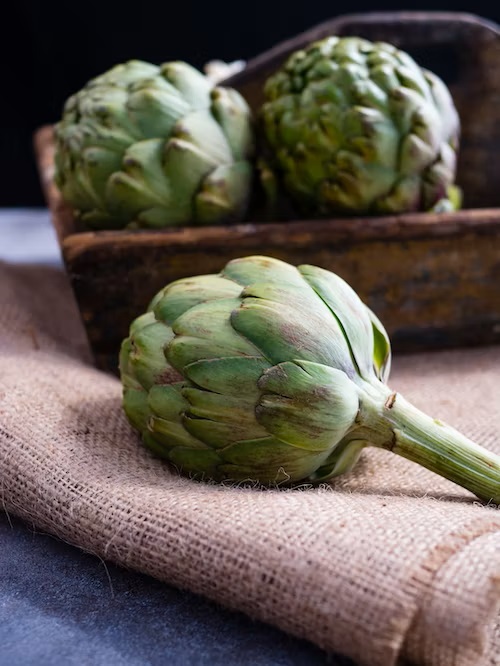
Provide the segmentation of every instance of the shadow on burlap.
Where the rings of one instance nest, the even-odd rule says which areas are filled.
[[[106,559],[208,597],[368,666],[389,666],[402,663],[443,666],[494,666],[500,663],[499,611],[500,603],[500,512],[496,506],[483,506],[468,492],[409,462],[382,451],[368,450],[354,472],[331,485],[293,490],[263,490],[199,483],[179,476],[145,450],[121,413],[121,383],[93,368],[84,333],[64,274],[52,269],[0,265],[0,480],[4,509],[77,546]],[[500,346],[478,349],[396,357],[390,385],[417,406],[456,427],[486,447],[500,452]]]

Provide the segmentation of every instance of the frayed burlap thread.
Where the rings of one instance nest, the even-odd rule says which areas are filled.
[[[143,448],[121,412],[121,386],[115,378],[94,369],[72,294],[63,273],[56,269],[0,265],[0,493],[4,508],[36,526],[100,557],[208,597],[332,651],[345,654],[363,666],[391,666],[402,663],[436,666],[497,666],[500,662],[499,616],[500,598],[500,512],[496,506],[484,506],[465,490],[389,453],[369,449],[351,475],[317,488],[263,490],[195,482],[179,476]],[[419,407],[454,426],[483,445],[500,453],[500,347],[474,349],[396,357],[390,385]]]

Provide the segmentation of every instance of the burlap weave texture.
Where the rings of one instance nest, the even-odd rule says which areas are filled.
[[[496,506],[483,506],[465,490],[389,453],[368,450],[353,474],[320,488],[262,490],[200,483],[179,476],[143,449],[121,411],[121,386],[116,379],[94,369],[73,299],[64,275],[59,270],[0,265],[0,488],[4,509],[98,556],[194,591],[316,643],[325,649],[346,654],[363,666],[390,666],[402,662],[438,666],[495,666],[500,664],[499,612],[500,608],[500,512]],[[390,385],[417,406],[463,431],[481,444],[500,453],[500,347],[484,348],[396,357]]]

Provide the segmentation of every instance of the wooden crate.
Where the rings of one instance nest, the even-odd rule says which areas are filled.
[[[478,17],[459,13],[386,12],[341,17],[325,23],[279,45],[248,63],[247,69],[225,82],[239,89],[253,107],[259,106],[262,81],[295,49],[327,34],[354,35],[391,42],[414,55],[418,62],[440,75],[449,85],[461,118],[462,136],[457,180],[464,193],[464,209],[454,213],[428,214],[424,213],[352,219],[302,220],[261,224],[251,221],[233,226],[185,227],[180,229],[88,232],[77,228],[70,208],[64,203],[53,181],[54,157],[53,126],[43,126],[35,133],[34,142],[39,172],[68,273],[98,367],[116,373],[118,348],[133,318],[144,311],[153,294],[170,281],[195,274],[218,272],[229,259],[254,254],[267,254],[296,264],[311,263],[334,271],[347,280],[384,323],[392,339],[395,353],[500,342],[500,28]]]

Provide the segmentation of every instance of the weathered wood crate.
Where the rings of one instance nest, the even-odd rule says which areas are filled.
[[[116,373],[118,349],[132,319],[144,311],[153,294],[170,281],[195,274],[218,272],[229,259],[252,254],[266,254],[294,263],[311,263],[337,272],[353,286],[386,326],[396,352],[496,343],[500,341],[500,27],[473,15],[456,13],[400,12],[341,16],[279,45],[249,62],[245,70],[225,82],[239,89],[253,107],[259,106],[261,83],[292,50],[329,34],[352,35],[387,41],[411,53],[420,64],[440,75],[449,86],[461,117],[462,137],[457,180],[464,192],[464,209],[456,213],[418,214],[350,219],[304,220],[260,224],[253,222],[231,226],[195,227],[153,231],[80,231],[53,182],[53,127],[45,125],[36,132],[34,140],[40,175],[66,267],[98,366]]]

